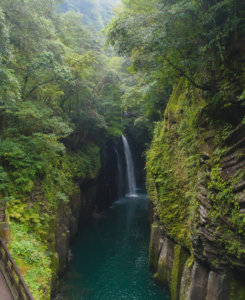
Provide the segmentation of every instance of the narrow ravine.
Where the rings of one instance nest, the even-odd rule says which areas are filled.
[[[126,193],[126,197],[121,197],[109,208],[100,215],[94,215],[90,222],[82,225],[79,231],[79,235],[72,249],[74,256],[74,260],[64,278],[62,284],[61,293],[58,299],[71,300],[78,300],[82,299],[87,300],[118,300],[123,299],[146,300],[169,299],[167,292],[154,283],[152,274],[149,270],[148,255],[149,257],[148,249],[150,233],[150,227],[148,221],[148,200],[146,194],[142,193],[137,193],[134,163],[130,147],[126,137],[122,136],[123,148],[125,159],[125,172],[122,172],[123,168],[120,157],[116,149],[115,150],[118,160],[117,170],[118,176],[118,190],[120,193],[123,189],[122,183],[127,182],[125,189]]]
[[[129,197],[121,198],[117,201],[107,210],[102,215],[96,216],[86,225],[81,225],[78,238],[72,248],[74,259],[69,268],[62,283],[61,294],[58,299],[71,300],[76,300],[80,299],[89,300],[118,300],[122,299],[149,300],[165,300],[169,299],[168,293],[164,290],[154,283],[148,264],[149,226],[147,219],[148,202],[146,195],[140,193],[138,197]]]

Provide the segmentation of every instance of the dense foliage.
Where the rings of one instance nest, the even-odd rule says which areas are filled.
[[[244,212],[243,208],[244,186],[239,190],[243,195],[235,195],[235,186],[244,182],[244,166],[241,161],[244,154],[245,92],[245,17],[245,1],[229,0],[203,0],[199,1],[185,0],[123,0],[124,7],[115,17],[109,25],[107,33],[108,41],[116,50],[118,54],[132,60],[128,70],[132,75],[124,81],[123,105],[131,111],[140,111],[142,118],[149,121],[160,121],[154,124],[154,137],[146,156],[147,184],[149,196],[154,205],[156,222],[167,235],[210,265],[211,269],[221,268],[225,265],[236,269],[235,260],[244,262],[245,255],[244,234]],[[226,171],[230,176],[224,174],[228,164],[224,166],[231,156],[234,158],[233,165],[229,160],[234,172]],[[213,256],[209,253],[211,247],[216,247],[216,252]],[[205,234],[205,230],[211,235]]]
[[[210,1],[206,0],[199,1],[181,0],[173,1],[161,0],[147,1],[125,0],[122,12],[115,17],[108,28],[108,39],[120,55],[128,56],[133,60],[129,69],[132,74],[129,87],[127,86],[123,99],[128,106],[136,105],[140,103],[144,105],[146,115],[156,117],[156,111],[161,116],[164,109],[164,105],[168,100],[173,87],[181,76],[185,77],[192,86],[200,90],[207,101],[221,105],[230,105],[244,100],[244,72],[243,67],[239,62],[244,50],[244,44],[245,24],[244,20],[245,6],[243,1],[229,0]]]
[[[91,26],[96,28],[97,29],[101,29],[106,25],[113,15],[113,8],[122,1],[118,0],[65,0],[61,7],[62,10],[71,10],[80,11],[83,15],[83,23]]]
[[[148,188],[150,196],[154,201],[159,220],[169,232],[171,237],[190,248],[190,216],[195,215],[195,196],[199,163],[197,120],[203,107],[208,107],[206,121],[210,125],[220,126],[222,132],[230,131],[244,120],[245,78],[244,54],[245,48],[245,2],[236,0],[123,0],[107,30],[107,49],[104,51],[104,37],[95,30],[103,27],[112,16],[110,8],[121,2],[116,0],[72,0],[68,1],[52,0],[1,0],[0,9],[0,197],[8,200],[8,211],[13,224],[12,252],[37,299],[44,299],[44,295],[49,289],[54,241],[53,237],[55,213],[58,207],[67,203],[79,184],[97,178],[101,165],[101,150],[106,140],[117,138],[126,126],[128,134],[134,136],[138,144],[135,148],[138,155],[142,152],[150,133],[154,131],[154,139],[147,156]],[[230,192],[218,175],[219,162],[212,167],[210,188],[217,189],[232,207]],[[232,217],[233,227],[242,235],[244,222],[235,209]],[[226,246],[236,256],[245,254],[238,251],[239,245]],[[221,218],[216,204],[211,218]],[[30,268],[30,264],[38,266],[36,275]],[[113,47],[122,58],[116,56],[109,45]],[[171,100],[163,120],[165,109],[171,96]],[[32,260],[28,257],[30,252],[36,253]],[[38,283],[38,275],[42,278],[42,287]],[[36,247],[28,241],[28,234]],[[212,201],[220,200],[214,195]]]
[[[197,192],[198,178],[197,174],[200,167],[200,152],[198,148],[198,131],[196,127],[196,117],[205,104],[197,93],[189,94],[184,92],[190,88],[186,80],[182,78],[172,95],[165,111],[165,120],[157,123],[155,127],[153,140],[150,148],[147,152],[146,162],[147,176],[147,188],[149,196],[155,206],[155,212],[159,219],[160,223],[171,238],[183,245],[187,248],[191,249],[191,222],[195,220],[197,201]]]
[[[78,12],[70,11],[59,13],[60,0],[26,0],[2,0],[0,4],[0,166],[0,198],[8,200],[8,210],[11,220],[14,220],[11,248],[14,257],[20,265],[36,299],[44,299],[45,293],[49,298],[51,271],[51,267],[47,266],[53,256],[54,238],[53,234],[55,214],[58,207],[67,203],[71,195],[84,180],[92,180],[97,177],[101,166],[101,148],[107,140],[120,136],[122,128],[121,123],[120,89],[118,82],[122,73],[121,59],[114,56],[111,50],[103,51],[103,40],[98,33],[91,31],[82,24],[82,15]],[[39,252],[33,256],[33,266],[38,265],[46,251],[47,258],[41,279],[28,271],[30,265],[28,252],[33,252],[33,245],[25,239],[29,231]],[[23,246],[27,251],[22,254]]]

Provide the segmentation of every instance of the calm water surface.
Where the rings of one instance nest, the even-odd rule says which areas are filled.
[[[87,224],[81,226],[76,242],[72,248],[74,259],[65,277],[62,285],[60,299],[69,300],[158,300],[169,300],[169,294],[155,283],[152,279],[152,274],[149,270],[148,265],[148,251],[150,230],[147,220],[147,199],[145,194],[140,194],[139,197],[129,198],[122,198],[117,201],[106,211],[101,215],[94,218]]]

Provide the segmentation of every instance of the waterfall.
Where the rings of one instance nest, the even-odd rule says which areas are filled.
[[[123,188],[124,184],[123,175],[123,171],[121,162],[119,154],[117,150],[118,149],[114,149],[117,157],[117,175],[118,173],[117,180],[117,187],[118,197],[121,197],[123,194]]]
[[[131,196],[136,196],[136,183],[134,167],[134,163],[133,161],[131,152],[127,139],[122,135],[123,146],[124,148],[124,152],[126,160],[127,181],[128,185],[128,195]]]

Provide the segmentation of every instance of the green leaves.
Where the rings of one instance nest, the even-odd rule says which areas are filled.
[[[29,231],[27,226],[17,222],[11,222],[11,233],[14,238],[11,242],[10,248],[11,250],[11,254],[14,258],[17,264],[20,268],[23,276],[26,282],[31,290],[33,296],[37,299],[46,299],[46,297],[50,291],[50,282],[52,274],[51,266],[51,260],[50,256],[45,253],[47,249],[45,247],[40,241],[37,235]]]
[[[122,60],[114,56],[112,49],[102,50],[104,37],[82,25],[82,14],[72,11],[60,13],[55,5],[61,0],[1,0],[0,7],[0,198],[8,198],[8,212],[11,221],[13,238],[11,246],[13,255],[36,300],[49,298],[51,277],[51,265],[50,252],[54,252],[55,246],[54,234],[56,213],[59,207],[69,209],[69,200],[74,193],[78,193],[78,187],[86,180],[93,180],[97,178],[101,167],[101,155],[100,146],[105,144],[105,141],[117,138],[122,133],[121,110],[121,90],[119,82],[124,73],[122,66]],[[102,9],[108,12],[109,2],[104,0]],[[103,23],[110,15],[103,15]]]
[[[74,179],[77,181],[82,181],[86,179],[95,179],[97,176],[101,166],[100,154],[100,150],[96,145],[89,143],[87,143],[77,153],[71,153],[67,156],[68,162],[68,164],[71,170],[70,171],[73,175]]]
[[[234,0],[212,1],[192,1],[188,0],[168,1],[162,1],[158,0],[149,2],[141,0],[129,0],[124,2],[124,8],[109,24],[107,32],[108,43],[114,46],[119,55],[130,57],[132,64],[128,70],[132,73],[131,82],[136,78],[135,82],[124,89],[123,101],[126,107],[131,107],[133,102],[130,98],[136,99],[140,105],[147,103],[146,113],[159,119],[159,117],[147,111],[159,110],[158,104],[164,105],[163,97],[167,101],[176,82],[180,76],[185,77],[193,87],[199,89],[206,95],[207,101],[224,105],[231,102],[231,98],[239,97],[244,89],[244,66],[239,65],[238,58],[244,54],[239,41],[242,41],[244,28],[244,13],[245,9],[244,2]],[[238,49],[237,60],[233,60],[235,53],[233,49]]]
[[[24,102],[18,104],[17,109],[13,114],[16,119],[12,122],[13,126],[15,125],[18,129],[19,133],[26,135],[38,134],[51,135],[57,140],[58,139],[67,137],[72,131],[68,124],[63,121],[61,117],[55,116],[51,108],[41,103],[37,103],[28,101]],[[11,128],[7,130],[10,132],[13,130]]]
[[[2,191],[2,192],[4,191],[7,195],[9,191],[9,177],[7,173],[1,165],[0,168],[0,191]]]
[[[13,73],[13,71],[9,66],[12,58],[11,55],[9,37],[9,31],[5,20],[5,16],[0,6],[0,109],[9,109],[13,108],[15,101],[19,99],[20,94],[19,93],[19,83]]]

